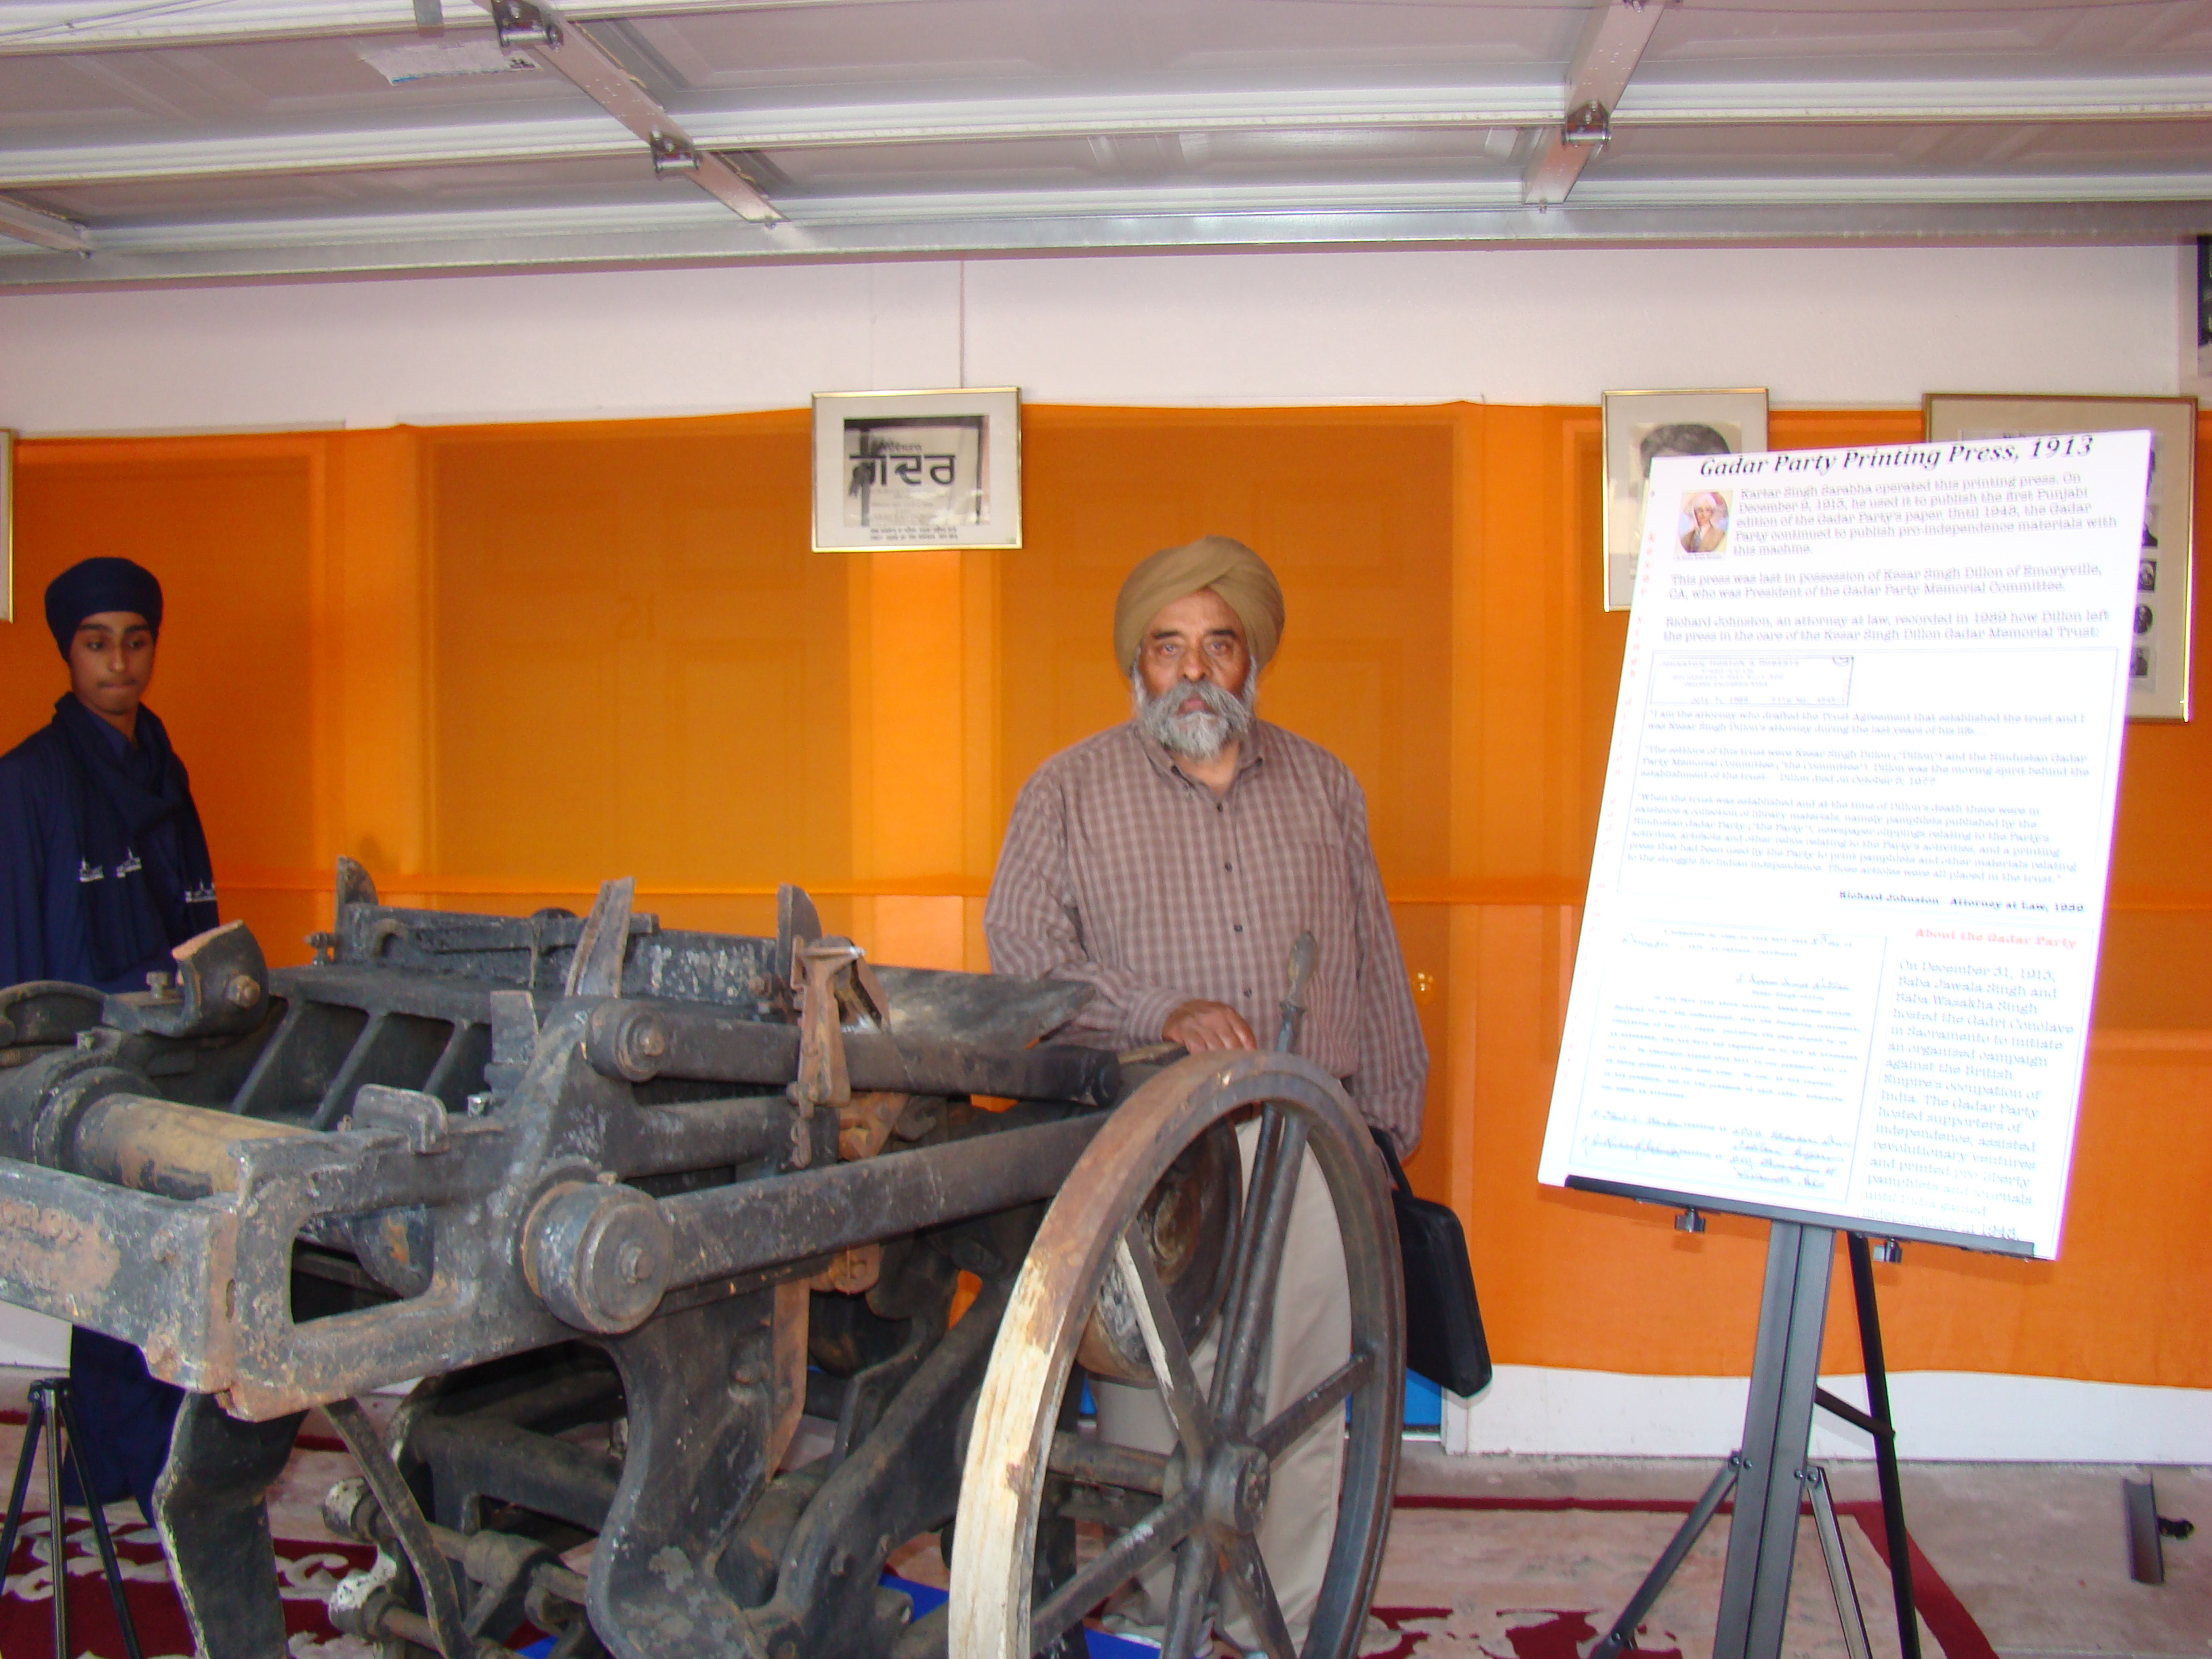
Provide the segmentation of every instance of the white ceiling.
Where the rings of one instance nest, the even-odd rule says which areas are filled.
[[[2212,233],[2212,0],[583,0],[559,11],[560,47],[499,40],[477,0],[0,0],[0,284],[1012,250],[1318,244],[1978,239],[2145,240]],[[1562,145],[1569,109],[1595,101],[1611,124],[1603,146]],[[698,153],[696,169],[655,175],[644,132]]]

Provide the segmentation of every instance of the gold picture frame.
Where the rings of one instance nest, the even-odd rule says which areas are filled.
[[[16,434],[12,429],[0,428],[0,622],[13,623],[13,564],[14,449]]]
[[[2198,405],[2195,398],[1936,392],[1923,396],[1923,434],[1928,441],[2147,429],[2153,434],[2152,469],[2146,505],[2130,667],[2128,717],[2131,720],[2185,721],[2190,718],[2195,469]]]
[[[914,392],[816,394],[812,400],[813,481],[812,548],[817,552],[854,552],[921,549],[1018,548],[1022,544],[1018,388],[1000,387]]]
[[[1650,461],[1662,455],[1757,453],[1767,449],[1768,392],[1763,388],[1607,392],[1602,394],[1603,513],[1601,589],[1607,611],[1629,609],[1634,588],[1645,475]]]

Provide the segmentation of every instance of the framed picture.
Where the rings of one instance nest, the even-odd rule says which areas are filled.
[[[0,428],[0,622],[13,622],[13,450],[15,435],[12,430]]]
[[[813,399],[813,550],[818,552],[870,551],[904,548],[1013,548],[1021,546],[1018,390],[1006,388],[925,392],[817,394]]]
[[[1757,453],[1767,448],[1767,392],[1762,389],[1613,392],[1603,393],[1603,605],[1607,611],[1629,608],[1634,587],[1645,477],[1651,460],[1664,456]]]
[[[2198,403],[2190,397],[2031,396],[1970,393],[1928,393],[1923,399],[1924,434],[1931,441],[2147,429],[2153,434],[2152,464],[2146,502],[2131,657],[2128,712],[2130,719],[2186,720],[2189,717],[2194,477]]]
[[[15,620],[15,433],[0,426],[0,623]]]

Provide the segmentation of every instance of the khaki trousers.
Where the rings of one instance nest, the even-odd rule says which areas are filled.
[[[1270,1419],[1345,1363],[1350,1352],[1349,1295],[1341,1237],[1325,1178],[1310,1152],[1301,1167],[1277,1290],[1271,1339],[1264,1360],[1266,1413]],[[1294,1642],[1303,1648],[1324,1576],[1333,1538],[1344,1447],[1342,1415],[1332,1413],[1275,1464],[1258,1542],[1279,1603]],[[1094,1380],[1091,1388],[1102,1439],[1164,1454],[1176,1441],[1158,1391]],[[1142,1595],[1122,1610],[1158,1635],[1164,1622],[1173,1578],[1173,1553],[1141,1577]],[[1224,1634],[1249,1652],[1261,1645],[1241,1603],[1224,1579],[1216,1579]],[[1217,1334],[1209,1333],[1191,1356],[1200,1389],[1210,1388],[1217,1358]],[[1255,1119],[1237,1130],[1242,1161],[1249,1182],[1260,1127]]]

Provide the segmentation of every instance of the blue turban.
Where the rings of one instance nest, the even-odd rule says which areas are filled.
[[[67,658],[73,635],[86,617],[109,612],[127,612],[141,616],[157,637],[162,617],[162,591],[158,579],[149,570],[125,557],[103,556],[82,560],[55,578],[46,591],[45,604],[47,623],[64,657]]]

